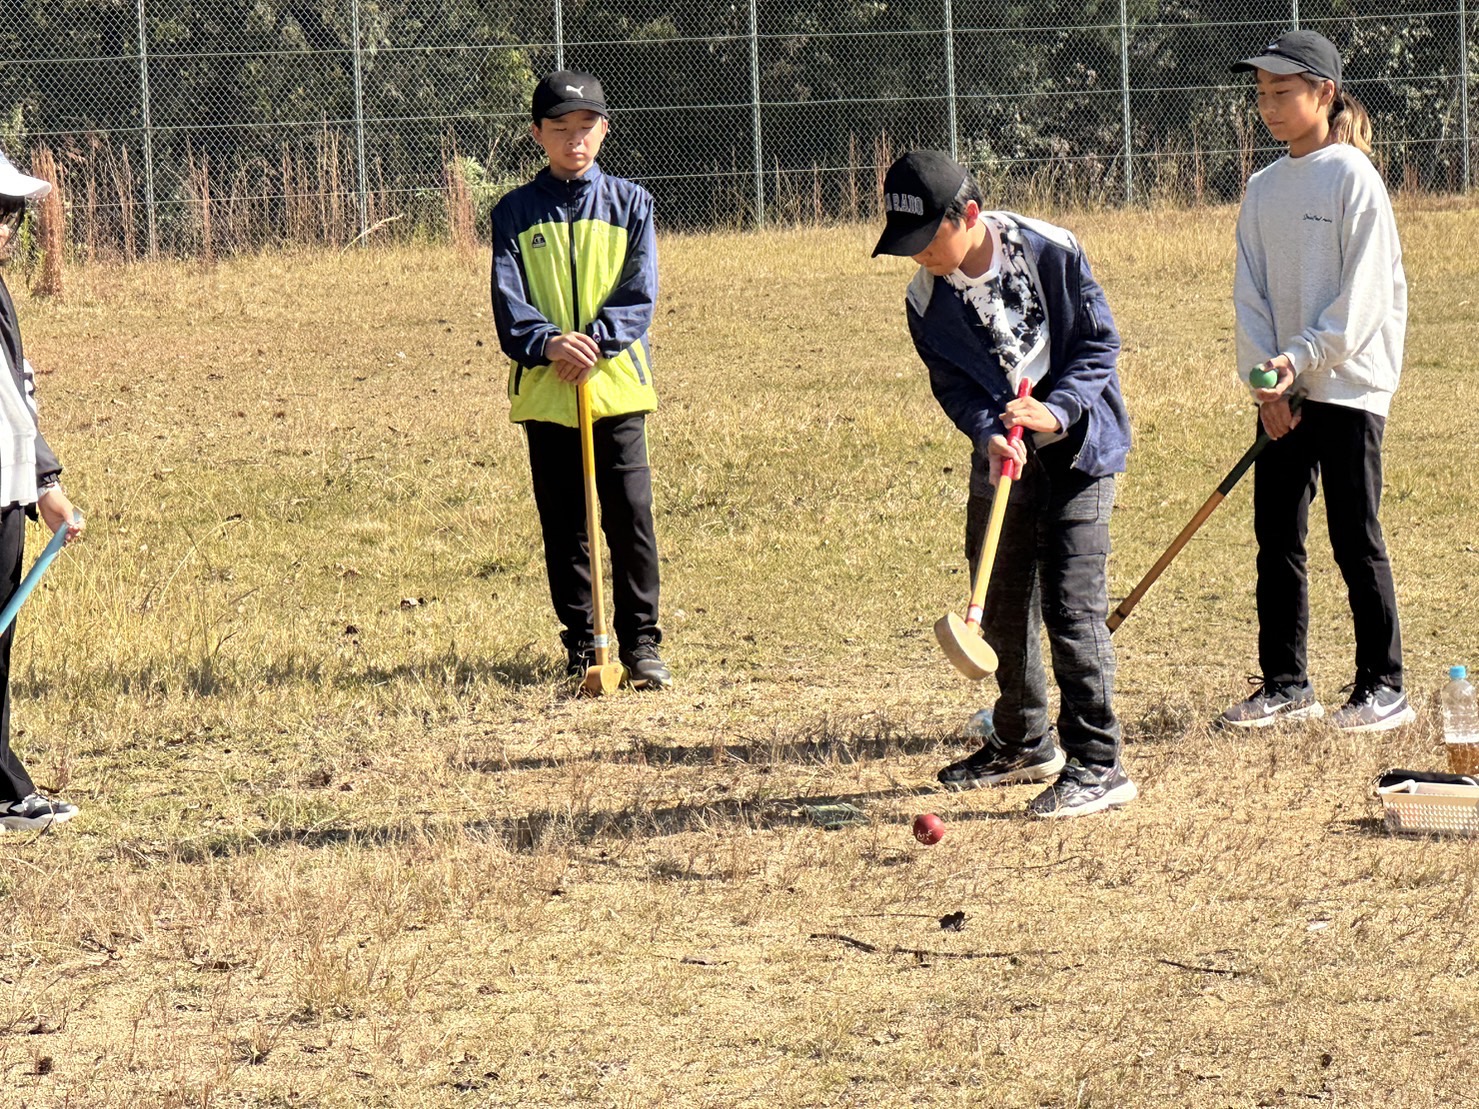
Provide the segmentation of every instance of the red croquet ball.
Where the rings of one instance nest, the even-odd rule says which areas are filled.
[[[913,823],[913,834],[918,841],[926,845],[932,845],[940,841],[945,833],[945,826],[943,820],[933,813],[926,813],[916,817]]]

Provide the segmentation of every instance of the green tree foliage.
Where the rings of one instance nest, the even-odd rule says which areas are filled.
[[[945,0],[757,0],[758,52],[752,59],[749,0],[563,0],[563,61],[601,76],[615,113],[606,166],[648,182],[669,227],[743,223],[756,205],[752,82],[759,86],[763,189],[773,214],[863,214],[876,188],[875,161],[909,145],[949,146],[951,76],[959,152],[996,188],[1027,178],[1079,195],[1123,196],[1125,121],[1122,73],[1129,74],[1129,128],[1139,192],[1235,198],[1247,173],[1275,153],[1253,115],[1246,81],[1226,68],[1290,25],[1290,0],[1125,0],[1129,26],[1122,38],[1120,0],[952,0],[954,69],[946,69]],[[256,197],[263,225],[283,229],[305,219],[305,198],[333,197],[342,221],[357,191],[355,50],[350,0],[145,0],[155,194],[183,220],[202,194]],[[449,164],[485,198],[531,171],[539,153],[527,136],[528,92],[558,56],[552,6],[547,0],[359,0],[359,44],[365,167],[375,217],[409,209],[439,188]],[[108,150],[116,177],[139,189],[143,118],[136,0],[4,0],[0,28],[0,107],[30,139],[47,138],[72,166]],[[1302,23],[1328,33],[1344,51],[1350,84],[1371,109],[1388,172],[1433,187],[1453,187],[1460,162],[1457,18],[1414,0],[1380,0],[1378,14],[1347,0],[1301,0]],[[132,177],[117,169],[126,152]]]

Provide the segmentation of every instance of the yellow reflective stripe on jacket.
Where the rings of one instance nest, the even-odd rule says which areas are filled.
[[[556,220],[531,225],[517,236],[532,304],[545,318],[565,332],[590,323],[620,281],[627,257],[627,229],[601,220],[585,219],[570,225]],[[593,418],[652,411],[658,406],[647,354],[640,341],[613,358],[598,360],[590,384]],[[574,387],[560,380],[547,365],[525,369],[514,362],[510,369],[509,389],[512,421],[539,420],[575,427],[577,422]],[[575,246],[574,268],[580,303],[579,322],[572,311],[570,232],[573,226]]]

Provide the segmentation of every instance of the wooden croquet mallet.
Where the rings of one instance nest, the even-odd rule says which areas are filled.
[[[947,657],[962,674],[975,680],[983,679],[996,671],[998,664],[997,654],[982,637],[981,626],[985,600],[1012,484],[1021,475],[1015,459],[1005,457],[993,499],[990,518],[973,580],[972,592],[965,620],[952,611],[941,617],[934,626],[936,638]],[[1024,430],[1020,423],[1008,432],[1008,442],[1014,446],[1023,439]],[[1017,398],[1022,399],[1030,395],[1033,383],[1024,376],[1018,387]]]
[[[1254,442],[1228,473],[1210,496],[1135,587],[1120,603],[1109,616],[1105,623],[1112,634],[1130,614],[1144,595],[1241,479],[1272,440],[1260,424],[1259,433]],[[1290,412],[1298,410],[1303,397],[1296,395],[1289,399]]]
[[[588,380],[577,385],[577,412],[583,472],[590,575],[592,588],[594,664],[587,668],[581,687],[582,693],[593,696],[613,693],[620,687],[625,669],[619,662],[610,662],[610,638],[607,624],[602,576],[602,560],[592,421]]]

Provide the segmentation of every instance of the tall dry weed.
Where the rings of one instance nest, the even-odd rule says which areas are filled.
[[[451,244],[463,257],[470,257],[478,251],[480,245],[477,234],[476,207],[470,186],[462,169],[455,145],[444,147],[443,158],[443,171],[447,226]]]
[[[185,192],[195,227],[199,257],[206,265],[214,265],[217,259],[214,226],[214,206],[209,154],[203,153],[197,155],[191,150],[186,156],[185,179]]]
[[[63,174],[50,148],[39,146],[32,155],[32,173],[52,184],[52,188],[36,206],[38,244],[40,252],[40,263],[32,290],[39,296],[60,299],[64,291],[63,271],[66,240],[66,209],[63,197]]]

